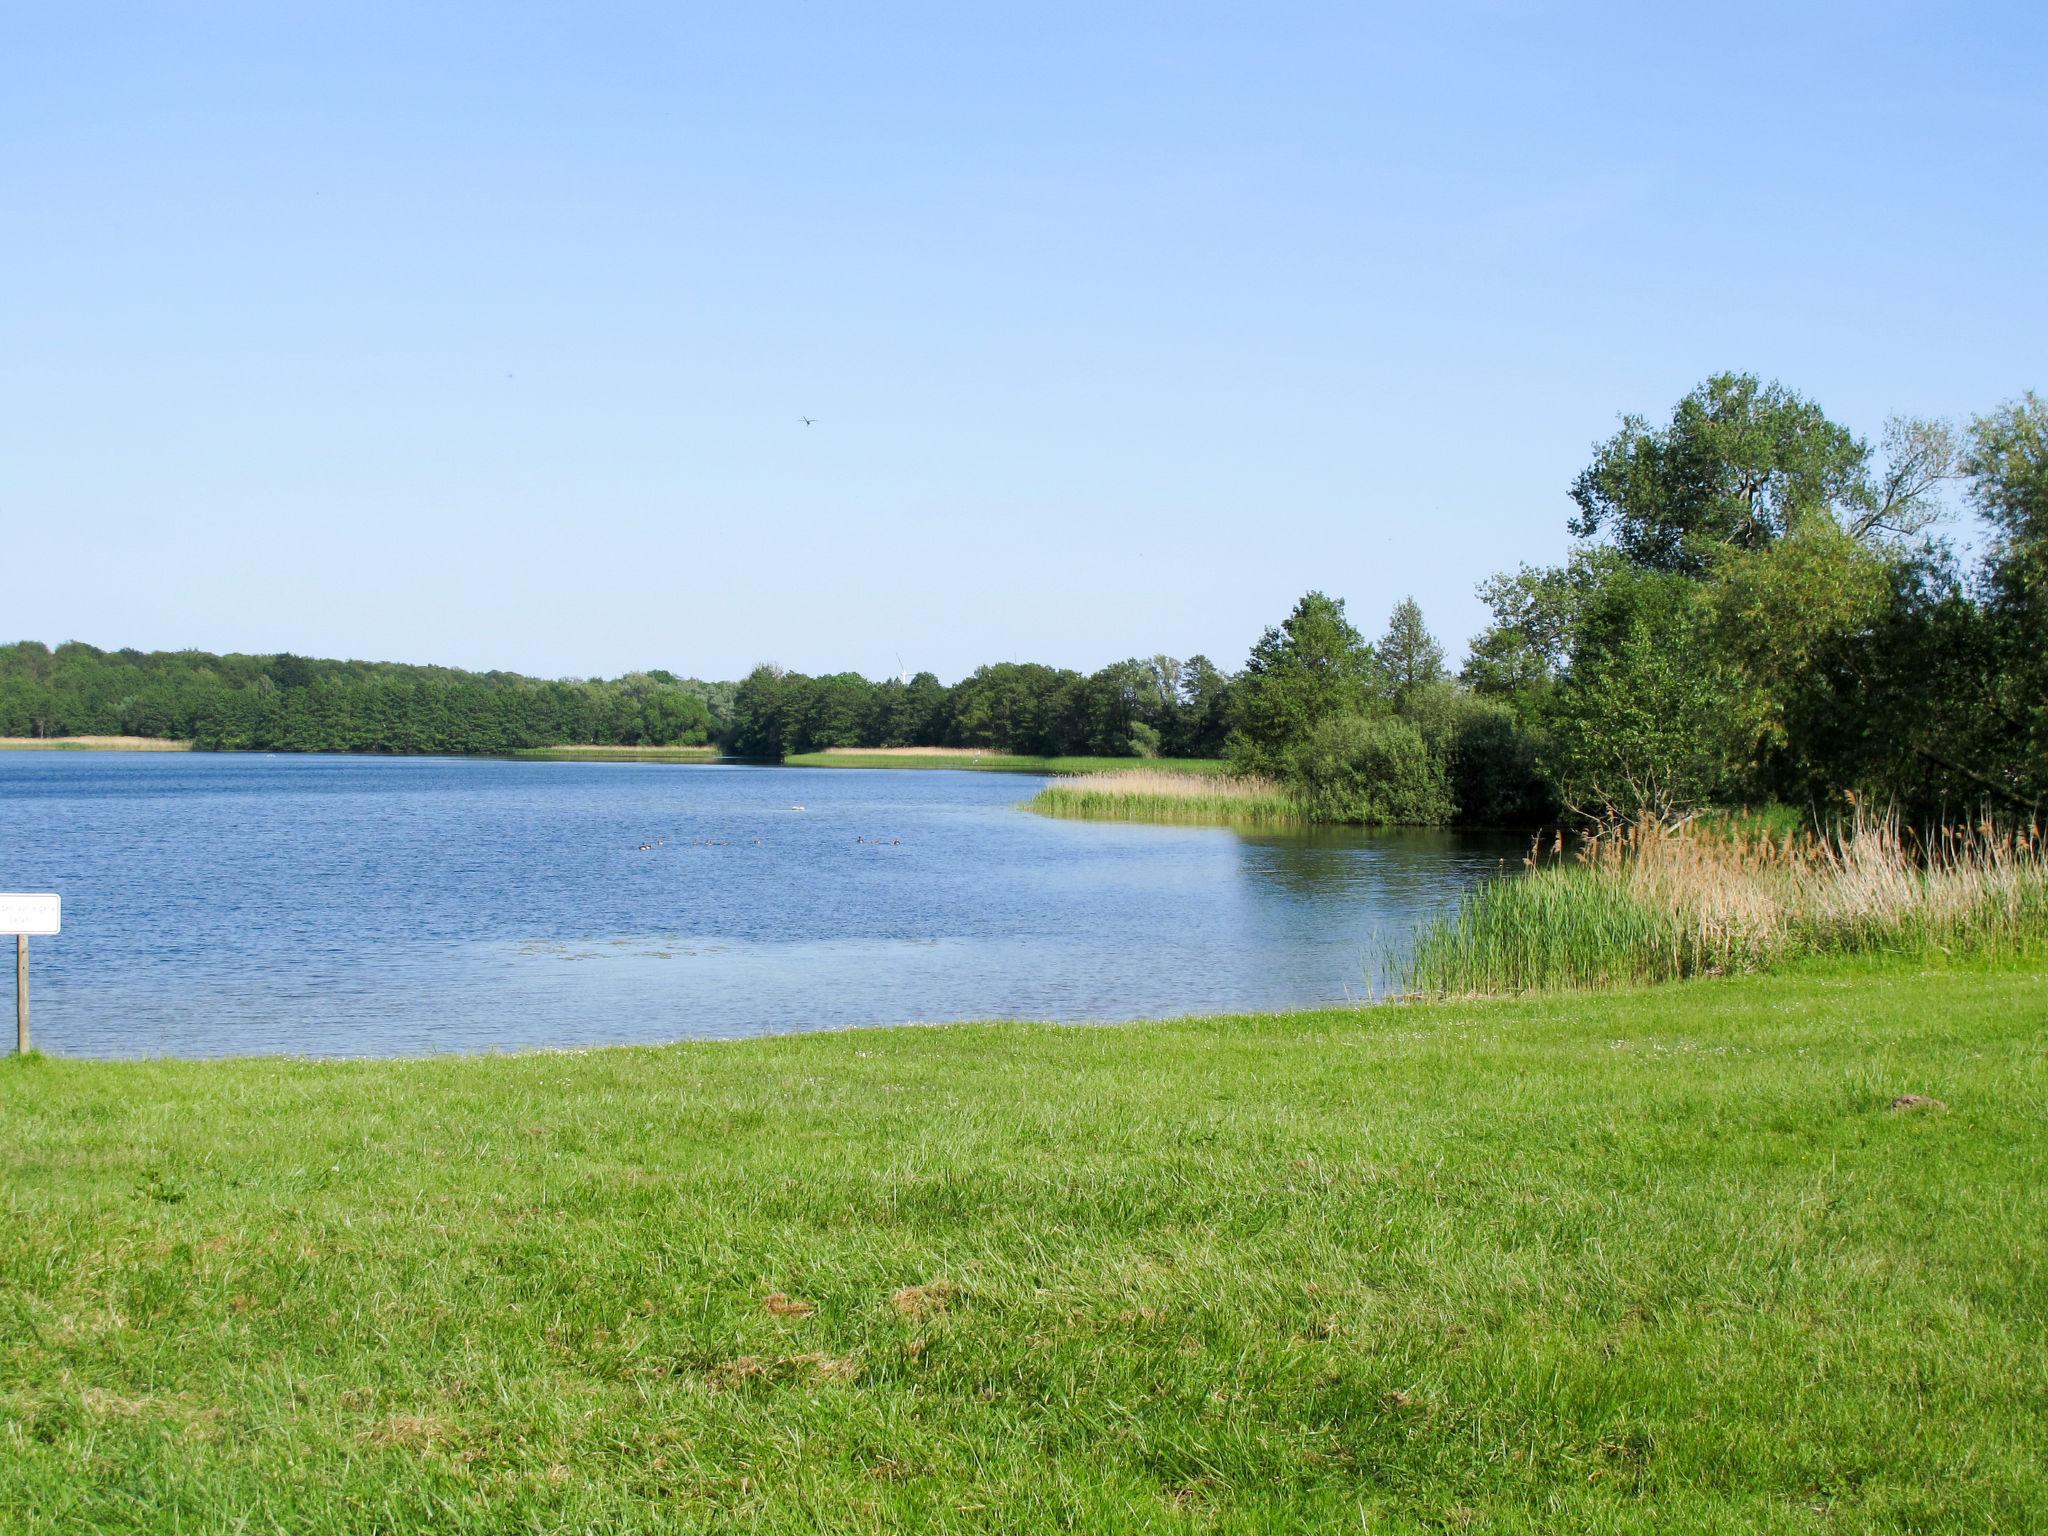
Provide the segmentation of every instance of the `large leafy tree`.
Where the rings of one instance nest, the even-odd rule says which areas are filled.
[[[1709,804],[1724,790],[1733,741],[1739,739],[1740,717],[1734,707],[1732,682],[1711,644],[1697,584],[1670,572],[1621,573],[1602,586],[1579,621],[1577,640],[1564,676],[1548,700],[1550,768],[1564,805],[1583,815],[1630,820],[1680,818]]]
[[[1403,599],[1392,611],[1387,629],[1373,649],[1384,684],[1397,709],[1418,690],[1445,678],[1444,650],[1428,628],[1418,604],[1410,596]]]
[[[1320,723],[1342,716],[1367,713],[1371,702],[1374,665],[1371,649],[1345,616],[1343,601],[1313,590],[1302,597],[1282,625],[1265,630],[1235,688],[1235,727],[1228,749],[1233,763],[1243,771],[1280,772],[1293,752]]]
[[[1192,757],[1214,757],[1223,754],[1228,734],[1235,680],[1199,652],[1182,663],[1178,676],[1177,707],[1164,745],[1169,754]]]
[[[1984,565],[1983,596],[1997,667],[1998,684],[1985,704],[2001,731],[2003,749],[1976,768],[2005,797],[2038,814],[2048,801],[2048,405],[2032,392],[1973,423],[1964,469],[1971,479],[1970,500],[1992,528],[1993,540]]]
[[[1714,580],[1702,588],[1700,611],[1706,645],[1731,686],[1726,739],[1731,749],[1731,786],[1755,797],[1823,794],[1839,780],[1858,777],[1854,766],[1832,755],[1820,717],[1849,705],[1829,684],[1838,658],[1878,624],[1894,591],[1893,558],[1826,520],[1807,525],[1764,550],[1725,550],[1716,563]]]
[[[789,748],[789,739],[794,733],[796,687],[783,669],[769,663],[755,667],[735,690],[724,748],[738,756],[780,760]]]
[[[1852,515],[1870,503],[1868,446],[1796,393],[1746,374],[1719,374],[1686,395],[1661,427],[1630,414],[1616,435],[1596,448],[1594,460],[1574,481],[1570,493],[1578,509],[1570,528],[1580,538],[1607,537],[1634,565],[1704,576],[1718,549],[1759,550],[1810,518]]]

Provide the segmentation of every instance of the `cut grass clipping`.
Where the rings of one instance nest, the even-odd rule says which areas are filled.
[[[2048,1352],[2041,1343],[2048,1227],[2048,1117],[2041,1113],[2048,982],[2039,972],[1862,959],[1829,970],[1632,992],[1088,1028],[1004,1025],[851,1032],[689,1047],[355,1063],[0,1060],[0,1531],[57,1532],[1185,1532],[2014,1533],[2048,1529]]]
[[[1297,801],[1276,781],[1258,777],[1196,777],[1146,768],[1054,781],[1025,803],[1027,809],[1046,815],[1103,820],[1206,823],[1267,824],[1298,823],[1306,819]]]

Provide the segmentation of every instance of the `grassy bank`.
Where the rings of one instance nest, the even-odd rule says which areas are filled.
[[[1141,768],[1155,772],[1206,777],[1223,775],[1225,763],[1214,759],[1144,759],[1132,757],[1045,757],[964,749],[900,748],[896,749],[840,749],[788,756],[784,762],[794,766],[929,769],[972,769],[1066,775],[1085,775],[1115,773]]]
[[[191,750],[191,742],[150,737],[115,735],[88,735],[49,738],[41,737],[0,737],[0,750],[70,750],[160,752],[182,752]]]
[[[962,1025],[653,1050],[360,1064],[0,1061],[0,1529],[39,1531],[1226,1531],[1973,1532],[2043,1528],[2048,1225],[2048,979],[2037,969],[1891,967],[1869,960],[1845,969],[1614,994],[1085,1029]],[[1905,1093],[1948,1106],[1892,1110]]]
[[[1948,827],[1925,842],[1891,822],[1861,817],[1824,835],[1751,836],[1726,824],[1675,833],[1649,827],[1591,839],[1566,854],[1562,840],[1525,875],[1483,884],[1418,939],[1404,979],[1409,990],[1440,996],[1596,987],[1761,971],[1806,957],[1868,953],[2016,957],[2048,955],[2048,848],[2034,829]]]
[[[572,744],[541,748],[516,749],[505,755],[521,759],[555,761],[618,761],[705,762],[716,761],[720,755],[716,746],[661,746],[577,745]]]
[[[1306,820],[1298,802],[1275,781],[1254,777],[1200,777],[1164,772],[1149,766],[1094,776],[1063,778],[1049,784],[1025,804],[1027,809],[1047,815],[1091,819],[1216,824],[1282,824]]]

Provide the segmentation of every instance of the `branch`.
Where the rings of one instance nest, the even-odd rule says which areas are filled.
[[[1953,773],[1960,774],[1996,797],[2037,817],[2041,814],[2043,803],[2040,799],[2029,799],[1992,778],[1966,765],[1952,760],[1928,747],[1916,743],[1913,749],[1916,754]]]

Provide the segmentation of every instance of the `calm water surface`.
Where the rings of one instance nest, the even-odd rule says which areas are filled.
[[[51,1052],[86,1055],[291,1053],[361,1055],[720,1038],[830,1027],[983,1017],[1107,1020],[1202,1011],[1279,1009],[1364,996],[1375,958],[1512,851],[1506,844],[1438,834],[1264,833],[1049,820],[1015,810],[1041,780],[993,773],[276,756],[0,753],[0,890],[56,890],[65,897],[63,935],[32,941],[35,1043]]]

